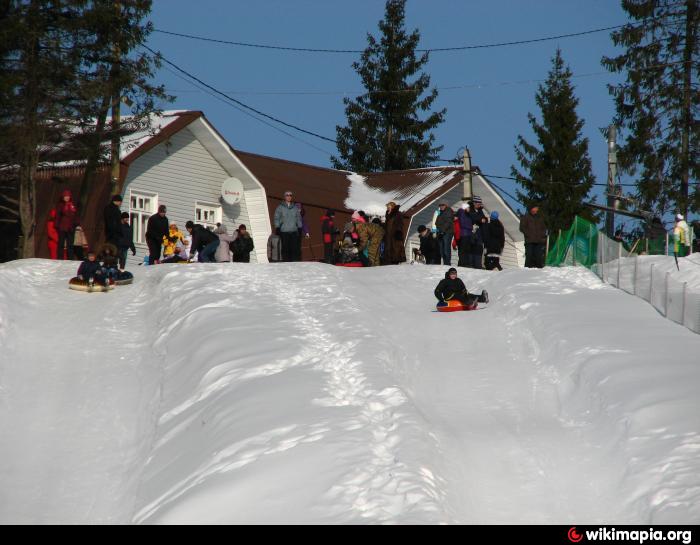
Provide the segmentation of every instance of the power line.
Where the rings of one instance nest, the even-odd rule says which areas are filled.
[[[336,144],[336,140],[321,135],[289,123],[249,106],[238,100],[222,92],[183,69],[146,45],[142,43],[141,45],[155,56],[188,77],[214,92],[224,97],[230,101],[238,105],[259,115],[288,127],[323,140]]]
[[[365,50],[340,49],[306,48],[249,43],[225,40],[169,31],[155,28],[153,32],[190,39],[221,44],[245,47],[284,51],[341,54],[354,54],[361,53]],[[527,44],[580,36],[613,30],[630,25],[624,24],[559,35],[523,40],[451,47],[416,49],[417,52],[423,53],[460,51],[476,49],[480,49]]]
[[[247,116],[260,122],[285,135],[329,156],[334,154],[292,134],[277,126],[243,109],[205,88],[201,88],[197,83],[189,80],[180,74],[164,66],[164,69],[203,92],[227,105],[232,107]]]

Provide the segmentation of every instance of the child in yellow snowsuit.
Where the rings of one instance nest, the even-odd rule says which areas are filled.
[[[169,225],[169,235],[163,237],[164,254],[164,259],[170,258],[179,253],[179,247],[183,246],[185,242],[184,236],[175,223]]]

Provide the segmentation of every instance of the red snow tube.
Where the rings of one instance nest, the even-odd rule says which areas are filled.
[[[346,267],[363,267],[363,264],[360,262],[350,262],[346,263],[338,263],[334,264],[337,266]]]
[[[452,299],[443,303],[438,303],[436,309],[440,312],[446,312],[465,311],[474,310],[478,307],[476,302],[470,306],[463,305],[460,301]]]

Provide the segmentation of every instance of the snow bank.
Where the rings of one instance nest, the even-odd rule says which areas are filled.
[[[0,522],[136,522],[140,523],[237,522],[428,523],[697,523],[700,519],[700,401],[698,397],[700,337],[660,316],[648,303],[605,285],[585,268],[459,272],[470,289],[488,288],[492,303],[474,313],[436,314],[432,292],[445,267],[404,266],[351,270],[318,264],[243,264],[134,267],[135,283],[106,294],[85,294],[65,289],[76,264],[29,260],[0,265]]]

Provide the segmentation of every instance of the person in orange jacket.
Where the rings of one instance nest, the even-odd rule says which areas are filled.
[[[47,234],[48,240],[47,242],[50,255],[50,259],[55,260],[57,259],[58,241],[58,232],[56,228],[55,222],[56,214],[56,210],[54,207],[49,213],[49,218],[47,222]]]

